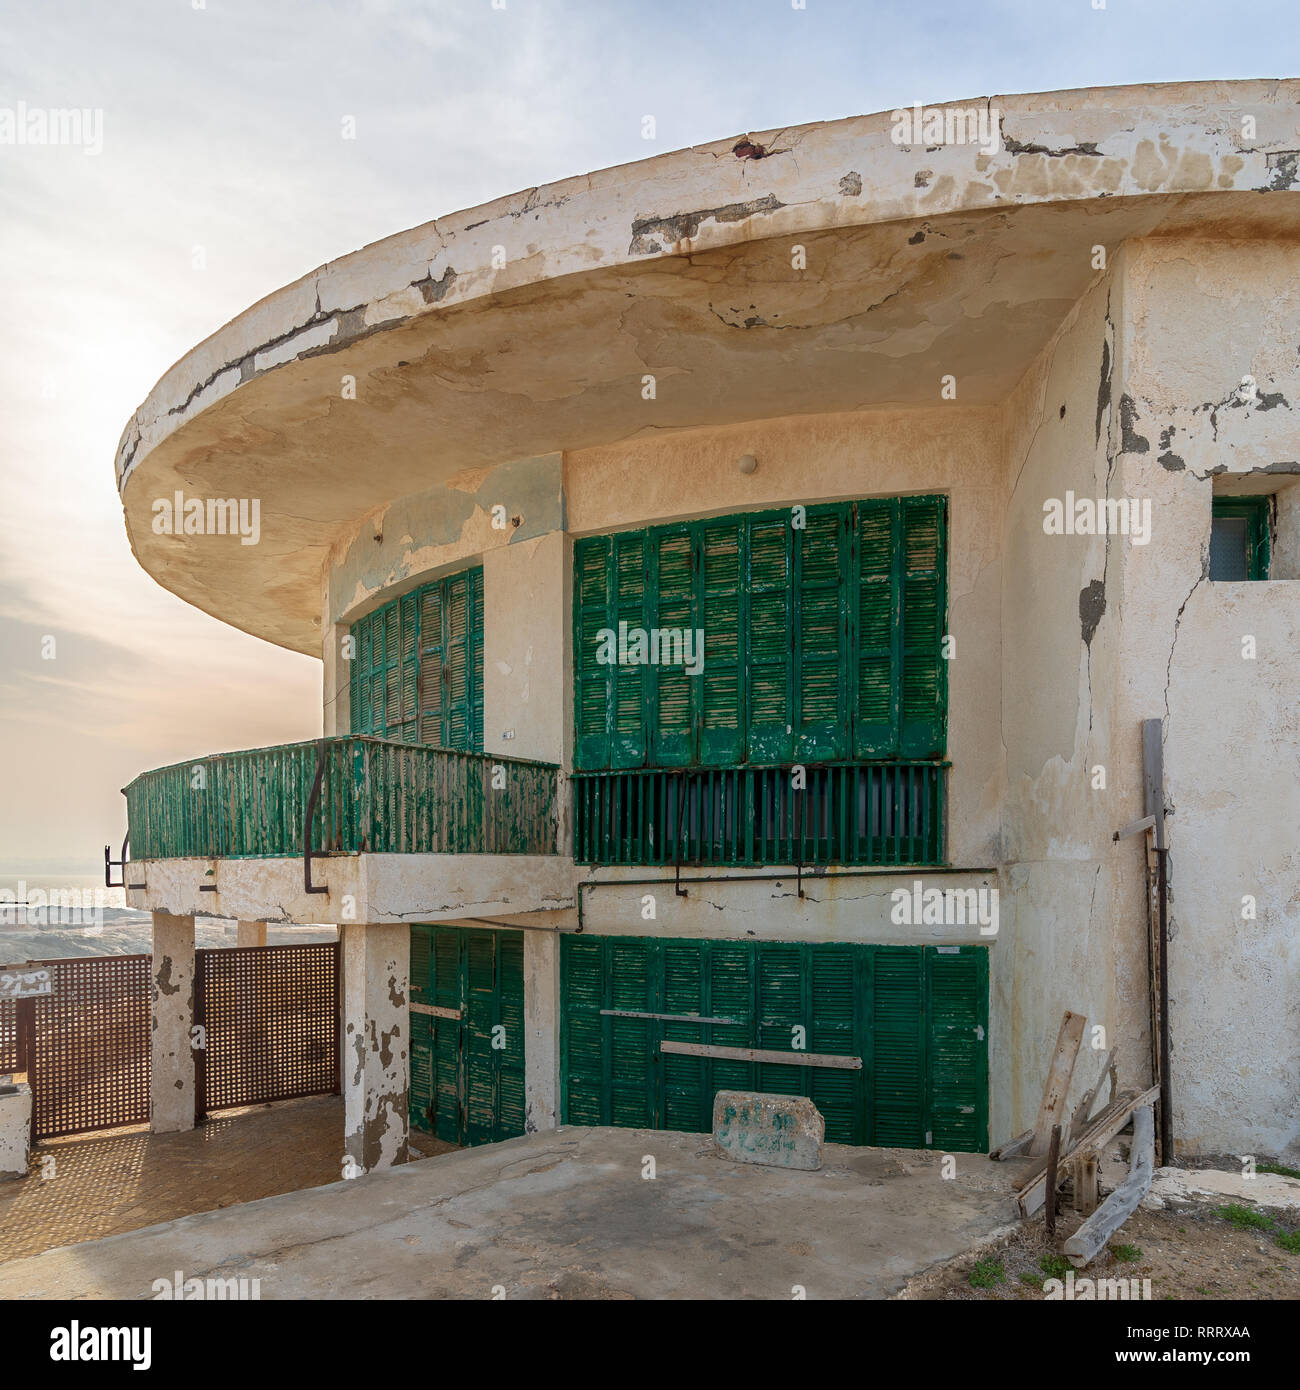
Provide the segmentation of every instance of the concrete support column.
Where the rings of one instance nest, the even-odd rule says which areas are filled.
[[[238,921],[236,947],[264,947],[267,943],[267,927],[265,922],[245,921]]]
[[[558,1007],[560,976],[560,933],[553,931],[524,931],[525,1109],[525,1131],[531,1133],[555,1128],[559,1122],[559,1082]]]
[[[409,1065],[409,1031],[408,1000],[410,929],[406,924],[348,924],[342,927],[341,963],[344,1016],[342,1064],[345,1102],[345,1153],[362,1172],[407,1161]]]
[[[195,918],[158,911],[152,912],[152,984],[151,1131],[159,1134],[195,1127],[195,1062],[192,1041],[194,1018],[195,941]]]

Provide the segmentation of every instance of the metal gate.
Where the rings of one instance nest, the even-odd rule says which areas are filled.
[[[148,1122],[150,1107],[150,955],[72,958],[32,963],[52,972],[53,994],[10,1002],[0,1014],[0,1071],[25,1072],[33,1092],[32,1138],[37,1140]]]
[[[196,952],[195,1023],[202,1031],[196,1053],[196,1120],[216,1110],[340,1091],[338,942],[201,950]]]

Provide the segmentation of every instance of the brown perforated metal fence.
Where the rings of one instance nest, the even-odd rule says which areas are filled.
[[[16,1000],[0,1000],[0,1074],[11,1074],[25,1069],[20,1060],[18,1048],[19,1037],[16,1012]]]
[[[39,962],[52,971],[53,994],[18,1002],[18,1020],[27,1024],[25,1042],[27,1072],[33,1094],[32,1138],[41,1139],[148,1122],[150,1110],[150,1041],[151,957],[147,955],[74,958]]]
[[[204,1045],[196,1052],[196,1115],[201,1119],[211,1111],[271,1101],[339,1092],[338,1014],[339,1002],[338,942],[209,950],[196,952],[195,1022],[205,1031]]]
[[[150,1117],[152,957],[143,954],[31,962],[52,970],[51,995],[0,1003],[0,1072],[25,1073],[33,1092],[33,1140],[147,1123]],[[337,942],[195,951],[195,1023],[201,1027],[195,1054],[197,1119],[210,1111],[339,1091],[338,1018],[338,946]]]

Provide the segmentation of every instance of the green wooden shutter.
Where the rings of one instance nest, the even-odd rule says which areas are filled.
[[[468,677],[470,685],[470,726],[469,751],[479,753],[483,751],[483,650],[484,624],[484,581],[482,568],[469,570],[469,658]]]
[[[848,756],[847,649],[847,587],[844,581],[849,569],[848,507],[809,509],[804,527],[794,531],[796,621],[794,625],[794,759],[811,763]]]
[[[426,745],[441,746],[443,737],[444,684],[443,679],[443,588],[441,584],[426,586],[420,593],[418,703],[420,741]]]
[[[431,1017],[430,1022],[435,1073],[434,1084],[434,1133],[441,1139],[458,1145],[461,1141],[461,1098],[463,1090],[462,1023],[456,1018]],[[459,932],[456,928],[434,927],[431,936],[431,974],[429,1003],[458,1013],[463,1007],[463,989]]]
[[[472,728],[470,666],[471,650],[470,641],[471,597],[468,575],[460,574],[448,578],[444,595],[443,722],[441,746],[448,749],[466,751],[470,748]]]
[[[929,1147],[971,1152],[986,1151],[988,1146],[987,1101],[987,1069],[988,950],[983,947],[925,947],[928,1038],[926,1120]]]
[[[496,1061],[492,1044],[492,1029],[497,1022],[496,953],[494,936],[491,932],[465,931],[461,939],[464,953],[466,982],[463,1042],[465,1057],[464,1141],[468,1144],[490,1142],[493,1138],[496,1103]]]
[[[655,1051],[662,1057],[662,1110],[657,1122],[667,1129],[700,1132],[711,1129],[711,1120],[705,1121],[705,1109],[711,1107],[711,1095],[705,1100],[709,1066],[707,1059],[671,1053],[660,1053],[657,1045]],[[662,987],[658,1010],[666,1013],[708,1016],[705,998],[705,974],[702,943],[688,940],[667,940],[656,944],[662,964]],[[659,1023],[660,1036],[690,1043],[704,1043],[703,1025],[678,1022]]]
[[[397,723],[389,727],[389,737],[407,742],[418,742],[418,671],[419,667],[418,646],[418,594],[412,593],[401,598],[397,604],[400,631],[398,655],[400,671],[399,684],[400,693]]]
[[[611,665],[613,690],[610,762],[614,768],[640,767],[647,762],[650,682],[647,665],[633,664]],[[625,622],[628,629],[650,627],[647,583],[649,536],[645,530],[612,537],[612,599],[609,627],[617,634]]]
[[[749,575],[747,648],[749,661],[748,749],[750,762],[773,764],[789,761],[793,750],[791,673],[792,639],[792,533],[788,512],[748,519]]]
[[[496,934],[498,955],[498,1020],[504,1027],[504,1047],[495,1051],[497,1074],[497,1111],[495,1137],[501,1139],[524,1134],[526,1118],[525,1095],[524,945],[523,932],[500,932]]]
[[[836,1055],[860,1056],[865,1001],[858,970],[859,949],[847,943],[809,946],[808,955],[810,1008],[808,1022],[807,1051]],[[825,1118],[825,1139],[830,1142],[860,1144],[864,1142],[864,1118],[863,1071],[822,1068],[807,1068],[807,1093]]]
[[[656,1031],[652,1019],[607,1016],[606,1062],[609,1094],[609,1125],[646,1128],[654,1127],[659,1106],[656,1094],[657,1069],[654,1065]],[[607,937],[609,996],[612,1009],[644,1012],[655,1011],[657,997],[653,942]]]
[[[946,614],[946,501],[940,497],[919,497],[900,499],[902,568],[901,700],[899,754],[907,758],[923,758],[941,755],[946,747],[946,662],[941,654]]]
[[[611,1124],[606,1077],[605,1021],[600,1012],[604,1005],[606,987],[604,939],[596,937],[565,936],[561,940],[561,971],[562,1023],[561,1027],[562,1121],[576,1125],[607,1125]]]
[[[586,770],[604,769],[610,766],[610,730],[614,667],[599,661],[602,631],[610,630],[609,570],[613,544],[606,536],[575,541],[574,630],[575,651],[574,664],[576,720],[575,767]]]
[[[757,958],[757,996],[756,1000],[757,1048],[789,1052],[793,1050],[793,1026],[809,1024],[806,982],[806,952],[799,944],[763,943]],[[760,1091],[802,1096],[806,1083],[805,1068],[795,1065],[760,1063],[757,1068],[757,1086]]]
[[[431,1110],[434,1098],[434,1065],[430,1016],[411,1010],[409,1015],[411,1036],[409,1113],[411,1124],[422,1130],[430,1130],[432,1126]],[[410,928],[409,997],[412,1004],[427,1004],[430,983],[431,936],[429,927],[416,925]]]
[[[695,715],[697,679],[692,677],[683,664],[664,665],[662,646],[659,663],[644,668],[649,710],[650,762],[657,766],[681,766],[696,761]],[[650,601],[647,628],[670,629],[686,634],[695,621],[695,537],[691,527],[659,527],[650,533]]]
[[[698,523],[699,567],[695,626],[704,632],[704,668],[699,676],[688,677],[698,694],[699,725],[698,762],[707,765],[733,765],[745,761],[748,682],[744,676],[747,654],[742,623],[743,581],[747,534],[743,522],[733,518]]]
[[[895,561],[898,547],[899,519],[897,501],[877,500],[857,503],[856,569],[857,573],[857,635],[855,668],[854,752],[857,757],[875,758],[888,756],[897,749],[899,702],[895,673],[898,665],[896,648],[901,611]]]
[[[917,947],[875,947],[872,954],[873,1070],[871,1093],[871,1143],[878,1146],[924,1147],[925,1047],[923,959]]]

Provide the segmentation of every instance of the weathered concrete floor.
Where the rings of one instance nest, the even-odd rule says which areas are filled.
[[[827,1146],[825,1167],[816,1174],[739,1164],[716,1155],[708,1135],[568,1127],[495,1145],[457,1152],[353,1180],[230,1207],[0,1265],[0,1298],[147,1298],[161,1276],[260,1278],[262,1298],[491,1298],[498,1286],[507,1298],[791,1298],[799,1285],[809,1298],[887,1298],[914,1274],[969,1248],[1015,1222],[1009,1184],[1019,1164],[992,1164],[984,1156],[956,1155],[957,1177],[943,1180],[939,1153]],[[642,1177],[644,1158],[654,1157],[656,1177]]]

